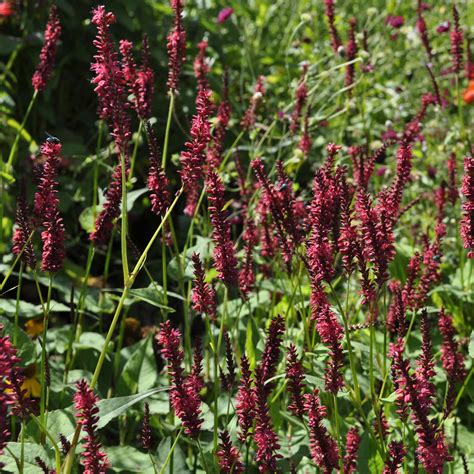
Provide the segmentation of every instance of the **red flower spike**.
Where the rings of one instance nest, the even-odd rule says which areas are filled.
[[[240,474],[245,471],[244,467],[240,459],[240,454],[237,448],[233,446],[228,431],[224,429],[219,436],[221,441],[218,446],[217,454],[219,467],[221,474]]]
[[[453,16],[454,28],[452,29],[450,38],[451,40],[451,54],[453,66],[454,73],[460,73],[463,67],[463,49],[464,35],[463,31],[460,26],[460,20],[458,11],[455,3],[453,3],[452,10]]]
[[[32,225],[31,221],[30,210],[26,201],[26,195],[24,181],[21,180],[17,203],[16,217],[15,221],[16,227],[14,231],[12,239],[13,243],[12,251],[15,256],[18,256],[23,250],[22,259],[23,263],[33,269],[36,267],[36,257],[31,239],[30,238],[32,231]]]
[[[98,33],[93,43],[97,50],[91,69],[95,75],[91,82],[95,85],[95,91],[98,97],[99,107],[98,111],[100,118],[107,121],[116,145],[118,153],[124,156],[126,162],[128,162],[128,147],[131,137],[130,119],[127,114],[128,102],[127,104],[126,82],[110,33],[110,27],[116,20],[112,12],[106,12],[104,6],[99,6],[93,10],[92,23],[97,26]]]
[[[192,306],[195,311],[207,314],[212,321],[216,321],[217,317],[217,296],[213,286],[205,282],[205,274],[198,254],[194,253],[192,257],[194,272],[193,289],[191,298]]]
[[[305,386],[304,382],[305,378],[304,370],[301,361],[298,356],[296,347],[293,343],[289,346],[287,354],[286,377],[288,381],[288,390],[291,395],[291,402],[288,408],[291,411],[297,416],[302,419],[305,411],[304,406],[304,399],[303,394]]]
[[[462,181],[461,192],[464,196],[464,200],[462,205],[463,215],[460,225],[460,231],[464,244],[464,248],[468,250],[468,258],[474,258],[474,157],[464,157],[464,173]]]
[[[213,226],[212,236],[215,246],[213,257],[219,278],[229,287],[238,284],[237,260],[235,253],[234,245],[231,239],[231,229],[224,210],[225,201],[224,196],[224,187],[218,174],[213,171],[209,173],[206,187],[208,195],[210,219]]]
[[[250,101],[249,107],[248,107],[242,120],[241,121],[241,125],[244,130],[249,130],[253,128],[255,124],[257,119],[256,114],[265,94],[264,80],[265,80],[264,76],[259,76],[254,89],[254,93]]]
[[[357,472],[357,464],[358,452],[361,440],[357,427],[353,427],[348,430],[346,437],[345,455],[343,459],[343,465],[342,474],[352,474]]]
[[[150,191],[150,199],[152,206],[151,208],[152,212],[158,216],[164,216],[170,204],[170,194],[169,189],[170,183],[161,165],[161,160],[159,148],[153,128],[148,121],[145,126],[148,141],[149,155],[149,168],[147,182],[147,186]]]
[[[342,45],[335,25],[335,11],[334,0],[324,0],[325,12],[326,17],[328,22],[329,30],[331,38],[331,42],[334,53],[338,53],[341,46]]]
[[[346,65],[345,80],[345,87],[350,87],[354,83],[355,69],[355,65],[354,61],[357,55],[358,50],[357,45],[355,38],[356,26],[356,20],[353,16],[349,21],[349,37],[348,42],[346,48],[347,61],[351,63]],[[352,88],[349,88],[348,93],[350,98],[352,94]]]
[[[53,71],[56,57],[57,45],[61,35],[61,27],[57,7],[53,4],[49,14],[49,18],[44,35],[44,43],[40,53],[40,62],[32,78],[32,83],[35,91],[39,92],[44,90]]]
[[[186,32],[184,28],[182,16],[183,14],[183,4],[182,0],[171,0],[171,5],[174,15],[174,22],[173,27],[169,34],[167,39],[168,61],[168,79],[167,83],[169,91],[173,94],[177,93],[178,89],[178,85],[181,68],[186,59]]]
[[[302,111],[305,105],[307,99],[308,93],[306,82],[306,78],[308,70],[308,64],[304,63],[298,85],[296,90],[295,99],[295,106],[291,117],[290,130],[293,135],[299,130]]]
[[[184,376],[184,371],[181,366],[184,358],[184,353],[180,347],[180,331],[171,327],[170,321],[161,324],[160,331],[157,336],[157,341],[161,348],[161,353],[168,363],[168,373],[171,378],[169,395],[171,404],[176,414],[181,420],[184,427],[184,433],[195,439],[199,434],[203,420],[200,416],[201,412],[200,406],[201,402],[199,394],[196,390],[196,385],[193,376]]]
[[[97,404],[98,398],[85,380],[79,380],[76,385],[76,393],[74,396],[74,400],[77,422],[85,432],[84,445],[84,450],[81,454],[81,463],[84,467],[84,474],[105,474],[110,465],[105,453],[101,451],[102,447],[98,439],[96,430],[99,419],[98,415],[99,411]]]
[[[107,190],[106,194],[104,207],[97,217],[95,224],[95,230],[89,235],[89,239],[95,244],[105,244],[109,241],[115,220],[120,217],[121,213],[122,178],[122,168],[120,163],[115,168],[111,178],[111,182]]]
[[[59,204],[59,200],[57,196],[57,189],[58,183],[56,179],[61,145],[59,142],[47,140],[41,147],[41,153],[47,157],[43,167],[38,190],[35,195],[35,214],[42,223],[45,230],[40,234],[43,242],[42,263],[41,267],[42,271],[53,272],[59,271],[62,267],[65,258],[64,243],[64,225],[58,209]]]
[[[187,197],[186,201],[185,214],[189,216],[193,216],[195,212],[200,192],[200,182],[204,174],[204,166],[206,158],[206,149],[211,137],[209,118],[211,108],[210,97],[210,91],[207,89],[200,89],[196,99],[196,113],[192,119],[190,134],[191,136],[191,141],[185,143],[186,150],[181,152],[180,159],[181,165],[180,176]]]
[[[255,392],[252,385],[252,380],[253,380],[247,357],[244,355],[241,359],[241,377],[238,391],[236,397],[236,408],[239,430],[238,438],[243,444],[247,441],[254,422],[256,406],[256,399]]]
[[[384,467],[383,474],[399,474],[399,469],[402,464],[406,454],[406,450],[402,442],[392,441],[389,444],[387,458],[385,462]]]
[[[322,422],[326,415],[326,408],[321,403],[319,397],[319,392],[316,388],[313,393],[305,395],[305,408],[309,418],[308,425],[310,437],[310,449],[312,457],[317,466],[324,470],[325,474],[330,474],[333,470],[338,468],[339,464],[339,452],[336,441],[329,435]]]

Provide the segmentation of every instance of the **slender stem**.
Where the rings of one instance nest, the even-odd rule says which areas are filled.
[[[139,127],[138,126],[137,136],[134,145],[134,147],[131,159],[130,168],[128,179],[128,183],[132,183],[131,182],[133,175],[138,147],[143,127],[143,120],[140,120]]]
[[[9,173],[15,159],[19,141],[34,104],[38,95],[38,91],[35,91],[29,104],[20,126],[19,130],[18,130],[13,143],[6,166],[6,172]]]
[[[174,104],[174,100],[175,96],[171,92],[170,97],[168,115],[166,124],[164,140],[162,158],[162,166],[163,170],[166,170],[167,157],[169,141],[170,129],[173,114]]]
[[[121,153],[121,164],[122,186],[122,205],[121,228],[121,248],[122,262],[123,276],[124,286],[127,286],[129,277],[128,257],[127,250],[128,221],[127,191],[127,177],[126,168],[125,157],[123,153]]]
[[[16,297],[16,302],[14,320],[14,325],[13,344],[16,348],[17,346],[18,335],[19,319],[19,309],[21,294],[22,281],[23,271],[23,262],[21,262],[20,267]]]
[[[173,453],[177,443],[183,431],[183,427],[181,427],[174,441],[166,458],[164,463],[159,472],[159,474],[163,474],[165,471],[166,467],[168,464]]]

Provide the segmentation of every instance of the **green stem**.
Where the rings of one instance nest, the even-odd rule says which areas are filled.
[[[13,337],[13,345],[17,348],[19,317],[19,309],[21,293],[22,282],[23,270],[23,262],[21,262],[20,267],[16,297],[16,303],[14,319],[14,325],[15,325]]]
[[[138,147],[143,127],[143,120],[140,120],[139,127],[138,126],[137,136],[134,145],[134,147],[131,159],[130,168],[128,179],[128,183],[132,183],[131,182],[133,175]]]
[[[174,99],[175,97],[173,93],[170,93],[170,98],[168,114],[165,131],[162,158],[162,166],[163,170],[166,170],[167,157],[168,151],[170,129],[172,118],[174,106]]]
[[[128,221],[127,191],[127,176],[126,171],[125,156],[121,152],[121,161],[122,195],[122,205],[121,228],[121,248],[122,262],[123,276],[124,286],[127,286],[129,277],[128,257],[127,250]]]
[[[166,458],[164,463],[159,472],[159,474],[163,474],[165,471],[166,467],[168,464],[173,453],[177,443],[183,431],[183,428],[181,427],[174,441]]]

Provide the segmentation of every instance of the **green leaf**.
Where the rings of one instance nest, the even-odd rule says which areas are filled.
[[[95,230],[94,208],[91,206],[86,208],[80,213],[79,218],[79,222],[83,230],[85,230],[88,234]],[[101,209],[98,205],[95,211],[96,217],[100,213]]]
[[[154,353],[152,343],[152,336],[148,336],[147,338],[139,343],[138,347],[126,363],[120,377],[117,388],[118,395],[125,394],[134,393],[138,391],[144,391],[149,389],[155,384],[157,376],[157,371]]]
[[[133,208],[134,204],[139,197],[147,192],[149,190],[146,188],[140,188],[142,189],[135,190],[127,193],[127,207],[129,213]]]
[[[245,346],[246,354],[249,360],[250,367],[253,368],[256,362],[256,351],[255,351],[258,341],[258,329],[255,324],[253,318],[248,318],[247,324],[246,337],[246,341]]]
[[[43,311],[41,305],[35,305],[31,303],[24,301],[19,301],[19,315],[23,318],[33,318],[38,317],[43,315]],[[16,307],[16,299],[0,299],[0,314],[12,317],[15,315]],[[70,312],[70,308],[63,304],[53,300],[51,300],[50,305],[50,312]]]
[[[150,285],[149,287],[145,288],[131,289],[128,294],[138,299],[154,306],[165,309],[169,312],[174,312],[174,309],[170,307],[163,304],[163,293],[157,290],[154,286]],[[182,300],[181,296],[174,293],[170,294],[168,291],[168,296],[175,296]]]
[[[115,446],[104,448],[114,472],[122,472],[124,471],[128,473],[138,472],[146,474],[153,474],[154,470],[152,464],[149,454],[142,452],[137,449],[130,446]]]
[[[468,350],[469,354],[471,358],[474,358],[474,330],[471,332],[469,345]]]
[[[98,402],[100,420],[97,425],[99,429],[104,427],[115,418],[119,416],[132,406],[156,393],[168,390],[166,386],[165,388],[153,388],[144,392],[129,396],[102,400]]]
[[[24,474],[40,474],[44,471],[36,464],[35,457],[39,457],[45,461],[50,467],[53,467],[54,453],[52,450],[46,450],[42,445],[31,443],[24,443]],[[15,442],[8,442],[2,455],[0,455],[0,463],[4,464],[1,472],[7,472],[18,473],[18,467],[14,458],[20,459],[21,453],[21,443]]]

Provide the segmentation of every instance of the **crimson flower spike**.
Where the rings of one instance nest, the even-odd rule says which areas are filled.
[[[171,404],[176,414],[181,420],[184,427],[184,432],[189,436],[194,438],[198,436],[204,419],[200,418],[201,411],[200,407],[201,401],[197,391],[194,377],[184,375],[184,371],[181,366],[184,358],[184,353],[180,346],[180,331],[171,327],[170,320],[160,325],[160,331],[157,336],[157,341],[161,348],[161,353],[168,363],[168,371],[171,381],[169,395]]]
[[[49,272],[56,272],[62,268],[63,262],[65,257],[64,242],[64,224],[59,212],[59,200],[57,196],[57,189],[58,183],[56,177],[61,145],[58,139],[52,138],[48,138],[41,147],[41,153],[46,156],[46,161],[43,168],[38,189],[35,195],[35,213],[42,223],[44,230],[41,235],[43,243],[42,261],[41,270]]]
[[[406,454],[406,450],[404,446],[403,442],[394,440],[389,443],[388,448],[387,458],[384,465],[383,474],[399,474],[399,469],[402,464]]]
[[[204,40],[198,43],[198,53],[195,59],[193,64],[195,77],[198,83],[198,90],[210,90],[209,82],[207,76],[210,70],[206,54],[208,43],[206,40]]]
[[[317,466],[323,469],[325,473],[331,473],[333,469],[337,469],[339,465],[339,458],[340,456],[336,441],[328,434],[327,430],[323,424],[323,420],[327,414],[326,407],[321,404],[319,396],[319,392],[316,388],[312,394],[306,394],[305,399],[305,408],[309,419],[308,426],[310,437],[310,451],[313,459]]]
[[[358,452],[361,440],[357,427],[353,427],[348,430],[346,437],[346,446],[345,455],[343,459],[343,468],[341,474],[352,474],[357,472],[357,464]]]
[[[430,64],[433,59],[433,54],[428,34],[427,27],[423,14],[422,1],[418,0],[417,13],[417,17],[416,26],[421,39],[421,41],[426,51]]]
[[[222,98],[217,111],[217,122],[215,125],[211,141],[208,148],[207,159],[208,164],[211,169],[218,168],[222,160],[222,154],[224,147],[224,142],[232,111],[231,105],[229,99],[229,76],[227,68],[224,73]]]
[[[348,42],[346,48],[347,61],[350,62],[346,67],[345,80],[345,87],[350,87],[348,90],[349,98],[352,94],[352,88],[350,86],[354,83],[355,69],[355,65],[354,61],[356,57],[358,48],[355,37],[356,25],[357,25],[355,17],[352,17],[349,21],[349,37]]]
[[[178,90],[179,77],[182,66],[186,58],[186,31],[185,31],[182,18],[184,5],[182,0],[172,0],[170,1],[174,16],[174,22],[173,27],[169,34],[167,39],[168,61],[168,79],[167,83],[170,93],[176,94]]]
[[[298,356],[296,347],[292,342],[288,349],[287,355],[286,376],[288,383],[288,390],[291,395],[291,403],[287,408],[300,418],[303,418],[304,412],[304,399],[303,394],[305,386],[304,379],[305,381],[305,376],[303,366],[301,360]]]
[[[147,36],[143,35],[142,58],[141,68],[137,68],[132,52],[133,44],[127,40],[120,41],[119,48],[123,58],[122,72],[128,87],[129,93],[133,95],[133,101],[132,105],[139,117],[143,120],[149,119],[151,115],[151,106],[154,90],[154,73],[150,66],[150,53]]]
[[[83,465],[86,473],[105,474],[110,465],[106,455],[101,449],[101,445],[96,432],[99,412],[97,405],[98,398],[85,380],[79,380],[76,386],[77,391],[74,397],[74,401],[77,421],[85,433],[84,444],[84,450],[81,456]]]
[[[326,17],[328,22],[329,30],[331,38],[331,42],[334,53],[339,53],[339,49],[342,45],[335,25],[335,9],[334,0],[324,0],[325,12]]]
[[[26,201],[26,195],[24,181],[21,180],[17,203],[16,218],[15,222],[16,226],[12,239],[13,243],[12,251],[15,256],[18,256],[23,250],[22,259],[23,263],[33,269],[36,267],[36,258],[31,238],[32,228],[30,210]]]
[[[463,64],[463,46],[464,36],[463,31],[460,25],[460,20],[458,11],[455,3],[453,2],[452,10],[453,16],[454,26],[451,32],[451,54],[454,72],[458,73],[462,70]]]
[[[193,309],[198,312],[206,314],[212,321],[216,321],[217,317],[217,297],[216,292],[212,285],[205,282],[205,274],[199,255],[195,252],[192,256],[192,260],[194,269],[194,274],[193,287],[191,299]]]
[[[253,128],[256,122],[257,118],[256,114],[265,94],[264,76],[259,76],[256,83],[253,96],[251,98],[249,106],[241,122],[242,127],[246,130],[249,130]]]
[[[95,230],[89,235],[89,239],[96,244],[106,244],[110,238],[114,223],[117,218],[120,217],[121,209],[120,211],[122,188],[122,168],[120,163],[115,168],[111,178],[111,182],[107,190],[104,207],[97,217],[95,224]]]
[[[147,182],[147,186],[150,191],[151,211],[158,216],[162,216],[165,214],[170,202],[169,181],[161,165],[160,152],[155,133],[152,126],[149,122],[146,122],[145,128],[148,140],[149,156],[149,168]]]
[[[453,324],[451,316],[447,315],[442,308],[439,320],[439,329],[442,336],[441,355],[442,366],[446,373],[449,384],[444,413],[445,417],[449,415],[453,407],[456,394],[456,383],[463,381],[466,375],[465,362],[463,354],[459,351],[459,345],[455,338],[456,333]]]
[[[57,49],[57,45],[61,35],[61,27],[57,7],[53,5],[50,11],[49,18],[44,35],[44,43],[40,53],[40,62],[32,78],[32,82],[34,89],[38,92],[44,90],[53,71]]]
[[[241,359],[241,377],[238,390],[236,397],[236,408],[239,430],[238,438],[243,444],[247,441],[254,422],[256,406],[256,395],[252,383],[253,379],[248,359],[244,354]]]
[[[306,82],[306,78],[308,70],[308,63],[305,62],[302,67],[302,70],[298,86],[296,90],[295,105],[291,118],[290,130],[292,134],[296,133],[300,127],[300,121],[303,109],[305,105],[307,99],[308,93]]]
[[[210,91],[207,89],[199,89],[196,100],[196,113],[192,119],[190,134],[191,136],[191,141],[185,143],[186,150],[182,152],[180,156],[181,168],[180,172],[181,180],[185,190],[186,196],[186,206],[184,211],[186,215],[193,216],[198,202],[200,191],[200,182],[204,174],[204,166],[206,158],[206,148],[210,140],[210,128],[209,117],[211,108],[210,97]]]
[[[220,471],[223,474],[242,474],[245,470],[240,458],[240,454],[237,448],[234,446],[232,444],[228,430],[223,430],[219,436],[221,441],[218,446],[217,454]]]
[[[462,206],[463,212],[463,216],[460,223],[460,231],[464,244],[464,248],[468,250],[468,258],[474,258],[474,157],[464,157],[464,173],[462,181],[461,192],[464,196],[464,200]]]
[[[229,287],[237,284],[238,280],[237,259],[235,255],[235,250],[234,245],[231,239],[231,231],[229,222],[226,218],[224,192],[224,187],[219,175],[213,171],[209,173],[206,187],[208,195],[210,219],[213,226],[212,236],[215,246],[213,257],[219,278]]]

